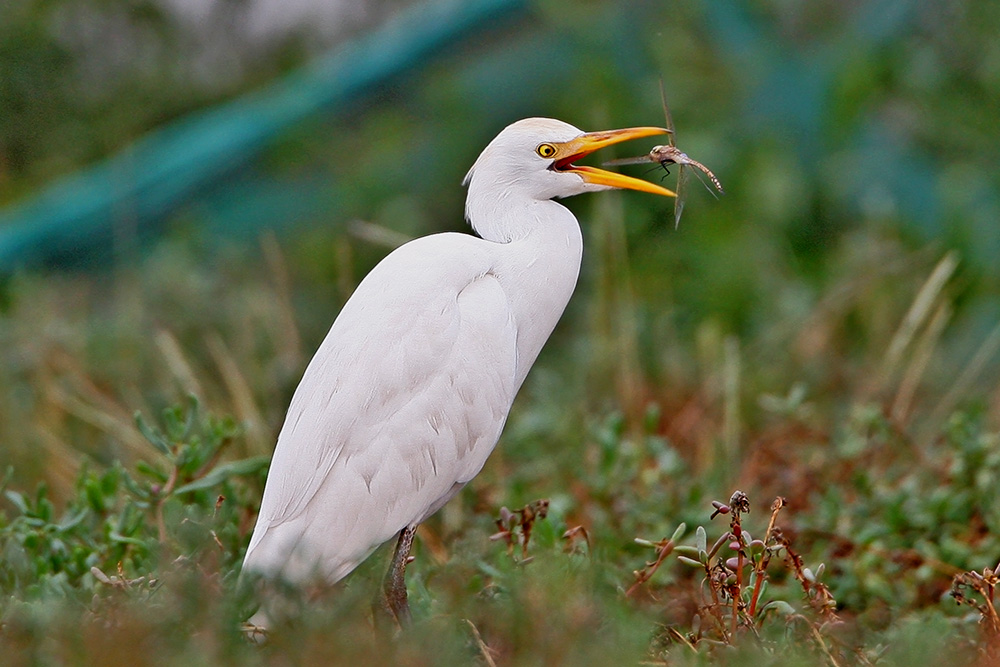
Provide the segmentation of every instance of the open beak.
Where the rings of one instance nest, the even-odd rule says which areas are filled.
[[[628,140],[669,133],[667,129],[654,127],[636,127],[632,128],[586,133],[567,142],[555,144],[557,151],[551,168],[556,171],[577,173],[585,182],[616,188],[628,189],[667,196],[677,196],[673,191],[639,179],[589,166],[577,166],[572,163],[601,148]]]

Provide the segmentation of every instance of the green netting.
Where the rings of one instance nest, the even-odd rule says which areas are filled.
[[[422,64],[433,53],[478,30],[496,27],[500,18],[513,16],[525,7],[525,0],[443,0],[418,5],[396,16],[378,31],[349,43],[324,58],[263,89],[205,111],[192,114],[149,134],[126,150],[53,185],[35,197],[0,212],[0,273],[39,264],[73,260],[109,246],[114,235],[113,224],[121,220],[140,235],[147,234],[191,195],[253,157],[289,127],[318,112],[329,112],[366,94],[380,84]]]

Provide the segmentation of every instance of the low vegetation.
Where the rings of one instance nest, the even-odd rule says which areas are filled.
[[[987,662],[996,656],[999,624],[994,600],[1000,547],[1000,458],[993,406],[969,384],[960,396],[936,391],[928,359],[945,354],[934,333],[933,314],[953,298],[947,288],[954,257],[926,264],[883,339],[867,328],[865,338],[901,350],[885,357],[878,348],[847,351],[803,380],[754,361],[750,349],[767,359],[774,341],[716,337],[709,323],[696,330],[692,359],[673,368],[681,383],[661,387],[641,359],[650,328],[638,330],[622,357],[623,321],[587,323],[587,312],[570,312],[570,321],[526,388],[500,447],[480,478],[420,530],[409,577],[415,624],[388,640],[372,626],[371,603],[387,558],[382,551],[332,591],[285,591],[287,612],[263,647],[246,642],[239,627],[255,604],[237,578],[269,461],[261,430],[277,428],[282,412],[258,398],[291,388],[304,355],[266,366],[277,342],[297,341],[301,333],[289,327],[282,253],[268,241],[271,273],[224,297],[253,307],[217,310],[198,324],[182,317],[159,328],[132,368],[87,364],[92,349],[107,349],[107,327],[80,320],[81,341],[38,337],[32,343],[50,366],[30,384],[28,429],[42,443],[46,432],[88,443],[74,477],[45,468],[62,450],[49,446],[13,462],[3,481],[6,508],[0,523],[0,647],[17,664],[149,662],[215,664],[376,660],[408,664],[475,662],[486,664],[695,664],[751,660],[755,664],[906,664],[935,657]],[[197,313],[233,275],[227,266],[213,267],[214,278],[195,269],[157,297],[158,272],[175,270],[152,257],[136,289],[147,294],[148,322],[163,322],[181,293]],[[845,325],[844,314],[872,295],[841,284],[793,334],[808,341]],[[13,284],[12,320],[61,298],[49,282]],[[151,397],[175,395],[178,402],[129,415],[115,387],[131,383]],[[596,310],[614,312],[636,307],[614,281],[586,288]],[[594,366],[567,364],[558,351],[587,344]],[[138,349],[142,326],[118,332],[120,349]],[[774,384],[776,374],[787,391],[752,395],[753,388]],[[874,276],[874,288],[905,292],[896,282]],[[215,337],[204,357],[190,338]],[[614,381],[585,379],[605,364]],[[823,343],[824,354],[845,341],[832,334]],[[241,417],[212,415],[211,402]],[[257,336],[242,337],[248,319],[254,319]],[[881,356],[878,373],[860,371]],[[67,321],[94,306],[58,316]],[[184,395],[183,387],[200,389],[204,396]],[[40,484],[24,483],[39,469]]]

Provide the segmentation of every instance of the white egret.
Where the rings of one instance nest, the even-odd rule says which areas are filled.
[[[438,510],[480,471],[498,440],[516,394],[574,291],[582,258],[582,232],[573,214],[552,199],[617,187],[671,196],[675,193],[655,184],[588,166],[577,166],[573,162],[606,145],[666,132],[662,128],[644,127],[589,133],[554,119],[532,118],[510,124],[486,147],[464,180],[468,187],[466,218],[481,238],[462,233],[441,233],[411,241],[392,252],[368,274],[344,306],[297,387],[276,445],[256,525],[243,564],[244,571],[295,582],[341,580],[386,540],[400,536],[385,583],[384,603],[400,623],[408,618],[404,573],[416,526]]]

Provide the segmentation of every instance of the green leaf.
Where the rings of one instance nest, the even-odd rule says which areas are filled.
[[[136,471],[162,484],[166,482],[168,478],[167,474],[156,467],[144,461],[140,461],[136,463]]]
[[[157,449],[167,456],[171,455],[171,447],[163,435],[147,424],[140,411],[136,411],[134,418],[137,427],[142,435]]]
[[[703,563],[685,556],[678,556],[678,560],[687,565],[698,568],[702,568],[704,567]]]
[[[776,600],[769,602],[761,608],[761,615],[772,611],[777,613],[782,616],[789,616],[795,614],[795,609],[787,602],[780,600]]]
[[[99,514],[105,512],[105,502],[100,483],[95,479],[91,478],[84,481],[84,489],[86,497],[92,509]]]
[[[185,422],[183,428],[181,439],[187,439],[193,431],[197,415],[199,411],[199,400],[194,394],[190,393],[187,396],[189,405]]]
[[[175,489],[174,494],[180,494],[210,488],[223,482],[233,475],[247,475],[256,473],[266,467],[270,460],[269,456],[264,455],[232,462],[218,466],[200,478],[192,481]]]
[[[119,543],[131,544],[141,546],[145,546],[146,542],[141,539],[125,536],[113,531],[108,536],[109,540]]]
[[[37,516],[47,523],[51,522],[54,512],[54,505],[39,491],[38,500],[36,506],[36,510]]]
[[[7,499],[19,510],[22,515],[26,515],[30,514],[30,509],[23,494],[15,491],[7,490],[4,494]]]
[[[80,524],[88,514],[87,508],[82,508],[75,513],[62,519],[58,525],[58,529],[64,532],[70,530]]]

